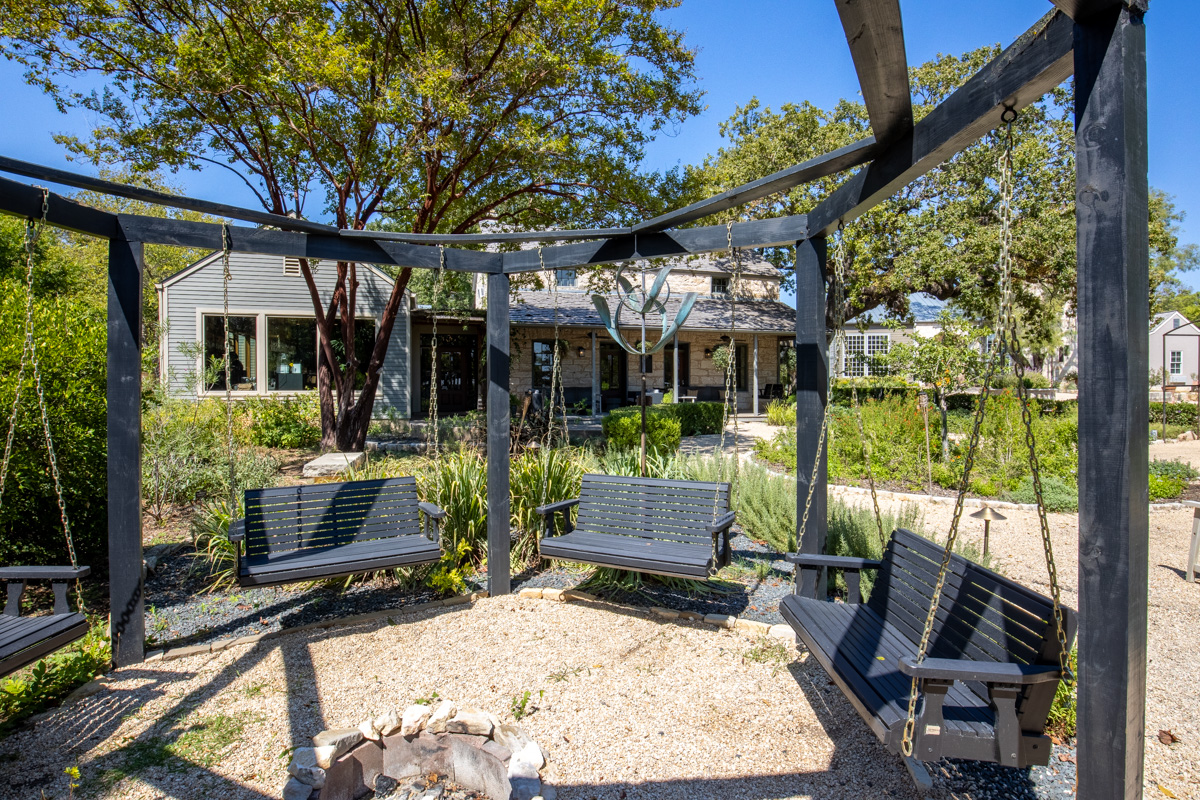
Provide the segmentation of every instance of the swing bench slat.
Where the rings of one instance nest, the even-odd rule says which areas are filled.
[[[89,628],[84,613],[70,611],[66,598],[68,582],[90,575],[90,567],[15,566],[0,568],[0,582],[7,583],[7,601],[0,619],[0,676],[10,674],[84,636]],[[20,604],[26,584],[29,580],[51,580],[54,594],[54,610],[50,615],[20,616]]]
[[[541,557],[592,564],[598,566],[683,578],[708,579],[714,570],[731,563],[730,530],[736,515],[729,510],[730,496],[729,483],[638,478],[590,474],[584,476],[580,497],[539,507],[537,511],[544,519],[546,533],[539,544]],[[556,537],[554,519],[556,513],[563,513],[566,532]],[[577,505],[579,510],[575,524],[571,524],[569,509]]]
[[[789,556],[799,569],[842,569],[850,589],[846,604],[790,595],[781,602],[780,612],[883,744],[900,753],[912,676],[917,676],[920,695],[912,756],[925,761],[954,757],[1021,767],[1048,763],[1051,747],[1044,728],[1061,675],[1052,600],[954,554],[940,600],[926,660],[918,665],[915,659],[943,553],[941,546],[900,528],[894,532],[881,561],[801,554]],[[857,591],[859,570],[876,569],[876,578],[867,603],[861,603]],[[1074,639],[1075,613],[1063,608],[1068,645]]]
[[[232,523],[229,540],[238,545],[238,581],[241,586],[261,586],[345,576],[386,569],[432,563],[441,557],[439,522],[447,515],[434,505],[418,501],[414,477],[394,478],[249,490],[245,494],[245,518]]]

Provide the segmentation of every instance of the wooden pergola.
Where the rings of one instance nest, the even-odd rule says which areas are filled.
[[[796,245],[798,506],[804,502],[825,404],[828,367],[826,316],[826,237],[1000,125],[1006,109],[1020,110],[1075,75],[1079,370],[1079,574],[1078,793],[1083,799],[1134,798],[1142,795],[1148,580],[1147,418],[1148,244],[1145,0],[1064,0],[918,123],[914,123],[898,0],[835,0],[852,54],[874,136],[675,211],[623,228],[502,234],[410,234],[339,230],[319,223],[136,188],[0,157],[0,172],[268,226],[230,226],[230,247],[237,252],[435,269],[444,245],[446,268],[487,275],[488,588],[493,595],[509,593],[509,283],[513,273],[724,250],[726,226],[682,228],[684,224],[843,170],[860,168],[809,214],[734,224],[731,237],[736,248]],[[109,558],[113,660],[119,667],[143,661],[145,631],[142,575],[141,440],[141,303],[145,243],[221,250],[223,225],[108,213],[50,193],[46,219],[52,225],[109,240],[108,325],[108,470]],[[0,178],[0,212],[30,218],[41,217],[43,189]],[[800,551],[822,553],[826,536],[825,453],[821,453],[813,516]],[[491,253],[452,248],[456,243],[566,241],[543,250],[544,267],[534,251]],[[816,595],[816,579],[806,579],[796,592]]]

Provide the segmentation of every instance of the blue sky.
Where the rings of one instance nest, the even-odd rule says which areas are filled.
[[[681,7],[666,13],[665,20],[686,32],[687,43],[699,49],[696,71],[705,94],[706,111],[657,139],[647,150],[647,167],[662,168],[699,161],[722,145],[717,126],[754,95],[767,107],[807,100],[825,108],[857,93],[857,80],[832,0],[684,0]],[[1194,124],[1200,117],[1200,84],[1195,77],[1195,43],[1200,23],[1189,0],[1155,0],[1147,17],[1149,96],[1150,184],[1171,193],[1188,216],[1183,225],[1183,242],[1200,241],[1200,164],[1195,157]],[[1051,7],[1047,0],[1006,0],[1000,3],[977,0],[901,0],[909,64],[919,64],[941,53],[960,53],[983,45],[1010,43]],[[85,135],[97,121],[78,111],[64,116],[37,90],[25,85],[19,67],[0,61],[0,81],[5,88],[7,113],[0,120],[0,153],[24,160],[76,169],[50,137],[59,131]],[[194,196],[255,206],[254,198],[218,170],[174,176],[173,181]],[[1200,288],[1200,273],[1184,277],[1194,288]]]

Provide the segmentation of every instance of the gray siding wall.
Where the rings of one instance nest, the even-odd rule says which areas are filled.
[[[159,322],[168,328],[160,358],[163,379],[169,379],[172,394],[178,396],[197,396],[194,378],[199,364],[184,351],[201,339],[198,314],[221,313],[223,298],[221,257],[215,254],[200,262],[181,278],[161,286]],[[235,253],[231,258],[230,313],[236,315],[259,314],[313,317],[313,305],[302,275],[284,273],[283,257]],[[391,412],[407,419],[410,407],[408,362],[409,310],[405,301],[396,319],[385,361],[374,411],[378,417]],[[367,265],[359,265],[357,271],[359,283],[356,314],[362,318],[373,318],[378,326],[387,300],[392,290],[392,283]],[[332,262],[318,266],[315,280],[323,298],[328,300],[336,280],[336,268]],[[265,331],[259,329],[259,341],[265,341]]]

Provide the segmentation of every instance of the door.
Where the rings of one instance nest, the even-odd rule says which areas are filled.
[[[684,395],[688,394],[688,387],[690,383],[690,345],[686,343],[679,343],[679,385],[680,393]],[[668,344],[663,350],[664,376],[664,383],[665,391],[672,391],[674,384],[674,344]]]
[[[443,417],[475,410],[477,403],[476,376],[477,372],[477,337],[468,335],[453,335],[439,334],[437,346],[438,368],[438,414]],[[421,376],[422,393],[421,398],[422,412],[428,416],[432,365],[432,335],[424,334],[421,338],[422,345]]]
[[[626,404],[627,378],[627,353],[614,343],[602,343],[599,347],[599,371],[602,411]]]

